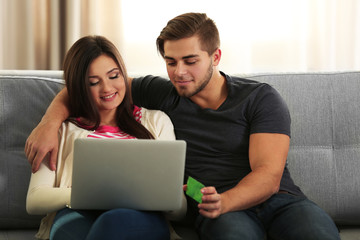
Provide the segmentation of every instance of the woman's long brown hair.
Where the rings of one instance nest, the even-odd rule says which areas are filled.
[[[126,93],[122,102],[117,108],[116,115],[117,124],[120,129],[133,136],[140,139],[151,139],[155,138],[151,134],[142,124],[135,120],[133,113],[133,106],[130,99],[128,78],[124,62],[116,47],[108,40],[104,37],[100,36],[86,36],[75,42],[66,54],[63,65],[64,77],[69,96],[70,117],[73,118],[78,117],[82,117],[94,124],[91,128],[93,130],[97,129],[100,124],[100,115],[90,92],[90,85],[88,79],[88,75],[89,67],[93,60],[94,60],[101,55],[105,55],[112,58],[118,66],[120,73],[124,77]]]

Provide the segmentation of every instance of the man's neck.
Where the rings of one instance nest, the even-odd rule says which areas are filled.
[[[221,73],[217,70],[218,71],[214,71],[214,73],[208,84],[202,91],[195,95],[189,98],[191,99],[191,100],[202,108],[204,109],[207,108],[215,110],[217,110],[227,98],[228,92],[225,76],[221,75]]]

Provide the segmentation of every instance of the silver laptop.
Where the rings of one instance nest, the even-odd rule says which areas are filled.
[[[185,141],[179,140],[129,140],[107,139],[88,139],[76,139],[74,143],[74,153],[72,182],[71,201],[70,208],[77,209],[102,209],[129,208],[139,210],[146,210],[167,211],[180,209],[181,205],[183,190],[182,189],[184,172],[186,149],[186,145]]]

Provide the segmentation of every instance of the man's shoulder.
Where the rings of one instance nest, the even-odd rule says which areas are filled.
[[[139,76],[133,77],[133,81],[132,79],[133,83],[134,81],[138,83],[141,82],[149,82],[153,81],[160,82],[169,82],[169,79],[164,76],[147,75],[143,76]]]
[[[240,75],[227,75],[225,74],[227,81],[233,84],[238,85],[247,85],[257,87],[261,85],[263,85],[266,83],[261,82],[251,79],[247,78],[246,76]]]
[[[261,92],[266,91],[269,87],[271,90],[271,86],[266,83],[260,82],[240,76],[231,75],[225,75],[226,77],[229,93],[233,93],[237,95],[248,96],[252,93],[255,92]]]
[[[173,86],[170,80],[162,76],[147,75],[145,76],[133,78],[132,83],[132,91],[145,91],[145,93],[154,92],[161,92],[172,89],[174,87]]]
[[[165,78],[157,76],[148,75],[143,77],[133,79],[131,89],[133,102],[138,106],[145,107],[149,109],[157,109],[165,111],[172,106],[175,100],[178,96],[176,90],[172,84],[171,81]]]

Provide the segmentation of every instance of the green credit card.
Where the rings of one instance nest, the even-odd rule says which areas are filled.
[[[200,203],[202,202],[202,197],[203,195],[200,190],[204,187],[205,187],[203,184],[191,177],[188,177],[187,183],[187,187],[186,194],[192,198],[196,201]]]

